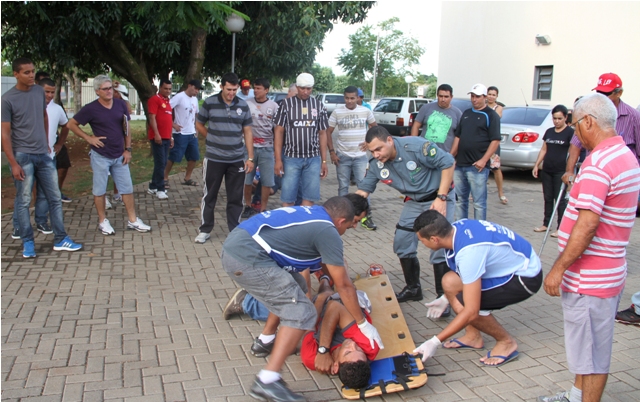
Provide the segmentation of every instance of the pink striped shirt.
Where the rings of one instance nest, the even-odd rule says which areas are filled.
[[[578,217],[580,209],[590,210],[600,216],[600,222],[592,241],[580,257],[565,271],[562,284],[562,291],[584,294],[604,298],[616,296],[623,290],[627,269],[626,258],[626,249],[634,222],[640,187],[640,168],[636,159],[619,135],[602,141],[585,160],[570,193],[570,199],[558,232],[559,251],[563,252]]]
[[[625,143],[630,149],[636,158],[636,159],[640,164],[640,112],[620,100],[617,109],[618,115],[615,128],[617,133],[623,138]],[[571,140],[571,144],[581,149],[582,149],[582,144],[575,134]]]

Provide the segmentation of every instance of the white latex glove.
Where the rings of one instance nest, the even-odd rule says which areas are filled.
[[[443,313],[449,305],[448,299],[444,295],[431,302],[424,304],[428,308],[427,315],[426,313],[427,318],[435,319],[440,318]]]
[[[441,344],[441,342],[435,335],[434,337],[420,345],[420,346],[413,350],[413,354],[422,354],[421,360],[426,363],[426,360],[434,355]]]
[[[357,290],[357,294],[359,305],[362,309],[366,310],[367,313],[371,313],[371,303],[366,293],[365,292],[361,290]]]
[[[380,349],[384,349],[384,347],[380,336],[376,328],[366,320],[363,324],[358,324],[358,327],[362,333],[364,335],[370,340],[370,344],[372,349],[374,348],[374,341],[377,342]]]

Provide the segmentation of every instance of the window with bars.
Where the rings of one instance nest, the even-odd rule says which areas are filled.
[[[533,100],[550,100],[551,98],[552,83],[553,77],[553,66],[536,66],[535,69],[534,85]]]

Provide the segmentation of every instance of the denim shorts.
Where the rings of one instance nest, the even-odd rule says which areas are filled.
[[[317,318],[317,313],[314,305],[306,296],[306,283],[302,275],[296,272],[289,272],[280,267],[274,262],[272,266],[265,267],[249,265],[238,260],[223,250],[221,260],[224,269],[230,277],[256,299],[262,303],[272,313],[279,317],[282,326],[305,330],[314,330]]]
[[[283,156],[284,174],[282,178],[282,186],[281,201],[284,203],[294,203],[298,193],[298,186],[301,186],[302,199],[315,202],[320,200],[320,182],[321,160],[320,156],[309,158],[295,158]]]
[[[260,181],[263,186],[268,187],[275,187],[274,174],[274,170],[275,160],[273,147],[254,147],[254,167],[258,167],[260,171]],[[245,185],[251,185],[255,176],[255,168],[251,172],[247,173],[245,179]]]
[[[132,182],[129,168],[129,164],[124,165],[122,156],[115,159],[109,159],[92,150],[90,153],[90,159],[93,172],[93,196],[102,196],[106,194],[109,173],[110,173],[120,194],[133,194],[133,189]]]
[[[175,163],[180,163],[184,156],[187,161],[196,161],[200,159],[199,150],[199,143],[196,135],[192,134],[181,134],[173,133],[174,147],[170,151],[168,159],[169,160]]]

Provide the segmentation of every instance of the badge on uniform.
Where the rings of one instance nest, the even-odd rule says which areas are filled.
[[[389,177],[390,173],[388,169],[382,169],[380,172],[380,174],[383,179],[387,179]]]
[[[313,108],[312,111],[312,117],[317,117],[318,113],[317,114],[317,109]]]
[[[384,163],[380,161],[377,161],[377,166],[380,170],[381,169],[384,167]]]
[[[430,143],[429,141],[428,141],[424,143],[422,148],[422,152],[424,156],[428,156],[428,154]]]
[[[437,152],[435,147],[432,147],[429,152],[429,156],[431,157],[435,157],[435,156]]]
[[[238,108],[239,109],[236,109],[237,114],[240,116],[242,113],[242,109]]]
[[[162,108],[166,108],[166,104],[164,103],[160,106],[162,106]]]
[[[272,115],[273,113],[273,112],[272,108],[267,108],[267,112],[266,110],[267,115]]]
[[[416,169],[417,165],[415,161],[408,161],[406,164],[406,168],[410,171],[412,171]]]
[[[302,110],[302,114],[306,114],[308,113],[308,109],[307,107],[303,107]]]

